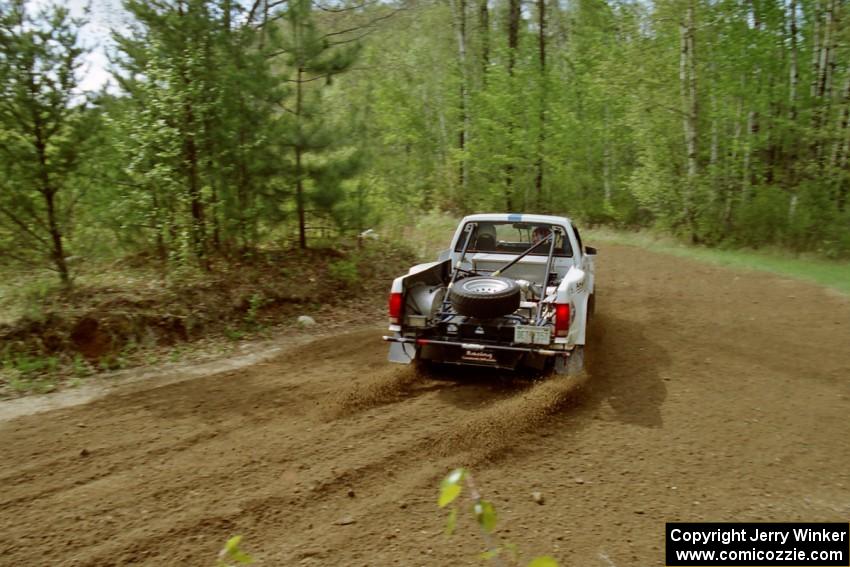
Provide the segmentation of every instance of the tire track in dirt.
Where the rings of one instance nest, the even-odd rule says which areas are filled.
[[[344,418],[366,410],[400,401],[416,393],[416,386],[423,383],[427,378],[416,365],[409,365],[380,371],[366,381],[358,382],[343,389],[328,406],[328,414],[331,419]]]
[[[451,428],[442,438],[436,449],[438,454],[447,456],[464,451],[473,451],[478,461],[515,444],[519,435],[542,425],[562,409],[579,391],[588,378],[587,372],[575,377],[555,376],[534,385],[527,391],[518,396],[500,401],[473,415],[465,418]]]

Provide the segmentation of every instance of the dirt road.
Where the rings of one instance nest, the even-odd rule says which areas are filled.
[[[764,274],[736,272],[630,248],[609,246],[600,249],[598,309],[589,377],[583,385],[566,379],[537,382],[465,370],[446,375],[420,375],[407,368],[388,366],[380,325],[282,350],[276,357],[246,368],[115,393],[89,403],[1,422],[0,565],[211,565],[229,535],[244,534],[246,548],[264,565],[476,565],[481,544],[469,522],[450,541],[441,536],[443,517],[435,503],[438,480],[455,465],[471,466],[482,489],[500,513],[499,533],[529,555],[551,553],[565,566],[663,565],[664,521],[849,520],[850,497],[850,299],[817,287]],[[542,506],[531,499],[533,490],[544,494]]]

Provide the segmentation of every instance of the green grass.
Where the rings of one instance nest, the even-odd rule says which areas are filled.
[[[603,228],[585,230],[582,235],[587,244],[592,245],[604,242],[641,247],[649,250],[735,268],[764,271],[820,284],[850,295],[850,262],[833,261],[774,250],[763,251],[749,250],[729,250],[708,248],[688,245],[678,242],[668,236],[657,235],[647,232],[626,232]]]
[[[0,384],[4,383],[12,390],[19,393],[31,392],[40,393],[49,392],[56,388],[56,379],[55,374],[60,362],[57,357],[51,356],[4,355],[0,362]]]

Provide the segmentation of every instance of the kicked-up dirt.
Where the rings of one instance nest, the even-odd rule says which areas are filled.
[[[379,324],[293,346],[248,367],[122,389],[88,403],[12,418],[0,423],[0,534],[0,565],[212,565],[228,536],[243,534],[243,547],[263,565],[415,566],[475,565],[484,546],[470,520],[462,520],[452,539],[442,535],[444,513],[435,505],[439,481],[452,467],[469,466],[485,498],[493,501],[499,514],[498,536],[517,544],[526,557],[551,553],[565,566],[663,566],[664,521],[848,521],[850,504],[850,299],[818,287],[759,273],[736,272],[631,248],[611,246],[600,249],[597,310],[587,377],[538,380],[465,368],[424,372],[388,364]]]

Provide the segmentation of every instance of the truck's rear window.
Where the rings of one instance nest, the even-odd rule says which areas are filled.
[[[511,254],[520,254],[530,248],[533,244],[546,237],[554,227],[556,232],[554,252],[556,256],[565,257],[572,257],[572,249],[562,227],[545,223],[505,222],[479,221],[474,228],[467,251],[471,253],[480,252]],[[550,244],[546,243],[536,248],[530,255],[539,256],[548,256]],[[455,249],[458,252],[462,251],[466,238],[466,233],[462,232]]]

